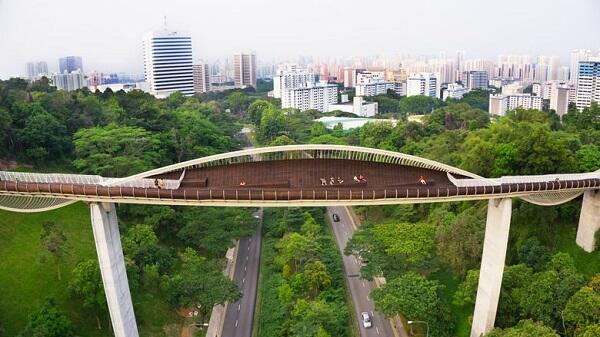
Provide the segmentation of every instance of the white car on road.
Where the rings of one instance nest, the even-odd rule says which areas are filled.
[[[372,325],[371,319],[368,312],[363,312],[361,313],[362,323],[365,328],[370,328]]]

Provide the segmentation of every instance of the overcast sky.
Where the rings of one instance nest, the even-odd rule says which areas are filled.
[[[58,68],[58,57],[68,55],[82,55],[85,71],[96,70],[106,72],[141,72],[143,67],[141,39],[144,32],[163,28],[163,16],[167,15],[169,28],[192,32],[195,58],[211,60],[229,55],[240,50],[255,50],[259,59],[295,58],[299,55],[332,56],[341,57],[399,53],[438,55],[442,50],[452,56],[457,49],[466,50],[466,57],[481,57],[494,58],[498,54],[559,55],[563,64],[567,64],[569,50],[577,48],[600,49],[600,0],[294,0],[101,0],[0,0],[0,78],[25,74],[25,62],[37,60],[47,61],[52,72]]]

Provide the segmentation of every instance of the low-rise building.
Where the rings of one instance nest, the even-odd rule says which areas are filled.
[[[378,102],[365,102],[362,96],[355,96],[352,103],[343,103],[333,104],[329,105],[329,112],[336,111],[342,111],[352,113],[359,116],[364,117],[372,117],[378,113]]]
[[[470,90],[462,85],[456,83],[452,83],[442,90],[442,98],[445,102],[448,98],[457,99],[462,99],[464,94],[468,93]]]
[[[515,109],[520,107],[526,109],[531,109],[542,110],[542,106],[543,102],[542,98],[537,96],[533,96],[530,94],[524,94],[520,93],[518,94],[514,94],[508,95],[504,94],[490,95],[489,102],[489,113],[492,115],[505,116],[507,111]]]

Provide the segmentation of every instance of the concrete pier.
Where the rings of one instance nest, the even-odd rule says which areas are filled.
[[[103,283],[112,324],[115,337],[139,337],[128,282],[121,243],[115,205],[112,203],[90,203],[92,225],[95,242]]]
[[[600,190],[592,190],[584,192],[584,193],[576,239],[576,243],[587,252],[592,252],[595,247],[595,234],[600,228]]]
[[[479,337],[493,329],[497,310],[505,262],[509,233],[512,210],[511,198],[503,199],[490,199],[488,203],[488,207],[486,227],[478,288],[471,332],[470,337]]]

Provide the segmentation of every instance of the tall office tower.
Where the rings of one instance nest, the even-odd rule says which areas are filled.
[[[47,75],[48,75],[48,67],[46,62],[42,61],[38,62],[31,62],[27,63],[27,69],[28,79],[33,80],[35,80]]]
[[[53,84],[59,89],[68,91],[72,91],[83,88],[87,86],[87,82],[83,73],[79,70],[76,70],[70,73],[65,72],[61,73],[55,73],[52,77]]]
[[[242,53],[234,55],[233,65],[234,71],[234,81],[236,87],[244,87],[251,86],[256,88],[256,58],[255,54],[251,53],[246,54]]]
[[[437,74],[431,73],[416,73],[410,75],[407,80],[407,96],[411,96],[420,95],[429,96],[433,97],[440,98],[440,85]]]
[[[158,98],[165,98],[174,92],[180,91],[183,95],[189,96],[194,94],[194,86],[192,54],[192,40],[190,34],[182,32],[171,31],[165,30],[146,33],[143,38],[144,60],[144,71],[145,79],[152,94]]]
[[[489,82],[489,77],[487,71],[479,70],[473,70],[471,71],[467,71],[463,72],[462,77],[462,81],[464,86],[470,90],[477,89],[487,89]]]
[[[576,84],[578,76],[579,68],[579,62],[583,61],[587,61],[590,56],[592,55],[591,50],[576,49],[571,52],[570,57],[570,67],[569,80],[572,83]]]
[[[581,109],[590,106],[592,102],[600,102],[600,58],[591,58],[587,61],[579,62],[578,76],[577,81],[577,92],[576,105],[578,109]]]
[[[294,65],[289,65],[283,68],[281,66],[277,73],[273,78],[273,97],[278,98],[282,98],[286,91],[291,89],[304,88],[314,86],[315,82],[315,76],[311,73],[307,72],[303,70],[298,70]]]
[[[70,73],[74,71],[79,70],[83,73],[82,59],[81,57],[75,56],[65,56],[67,57],[60,58],[59,61],[59,69],[60,73]]]
[[[211,90],[210,82],[211,84],[210,78],[209,65],[203,61],[199,61],[193,64],[193,71],[194,93],[205,93]]]

